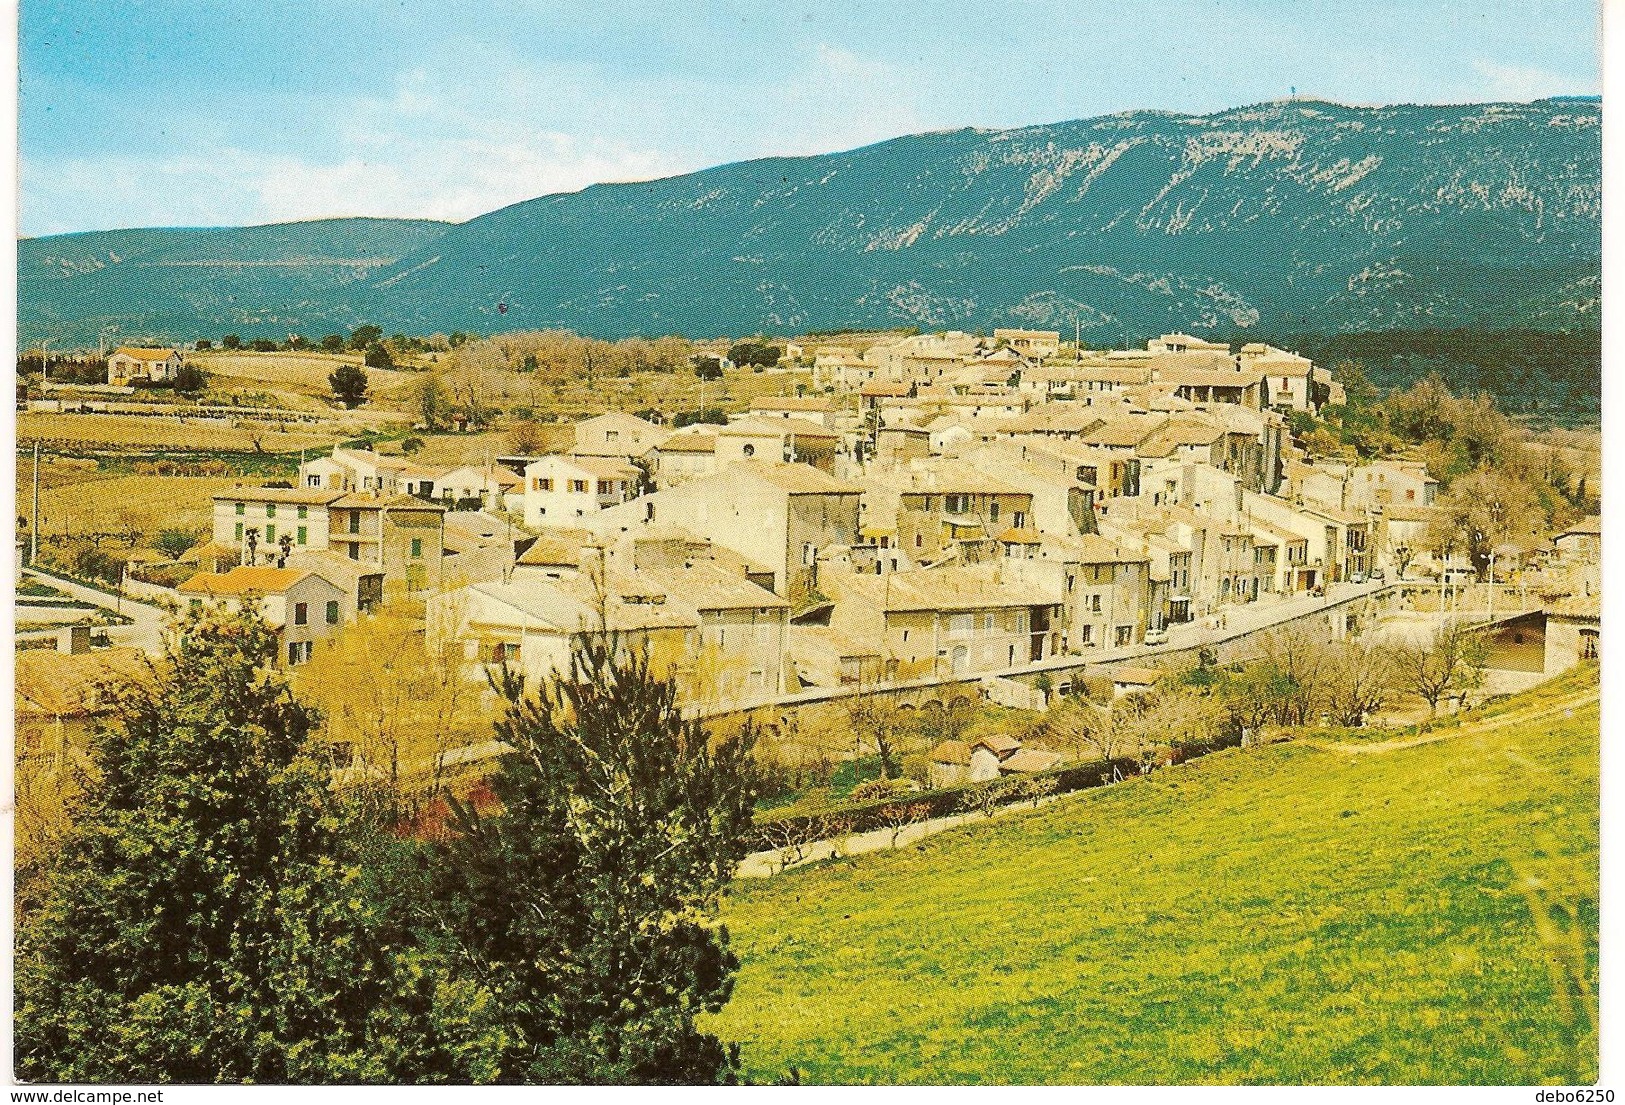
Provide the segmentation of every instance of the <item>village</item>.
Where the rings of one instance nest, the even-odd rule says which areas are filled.
[[[252,604],[277,628],[284,665],[322,664],[322,644],[382,607],[419,619],[432,650],[455,655],[468,682],[483,684],[490,665],[510,665],[534,681],[565,669],[578,634],[607,632],[675,678],[688,708],[711,716],[815,695],[982,680],[984,699],[1013,677],[1113,661],[1155,668],[1157,655],[1415,581],[1437,587],[1503,581],[1502,614],[1530,614],[1558,628],[1545,634],[1548,675],[1598,653],[1600,589],[1595,518],[1532,547],[1505,546],[1485,582],[1462,548],[1441,547],[1434,528],[1438,482],[1419,461],[1316,462],[1294,440],[1288,419],[1345,401],[1339,381],[1306,358],[1261,342],[1232,347],[1175,332],[1129,350],[1064,349],[1059,331],[998,329],[987,337],[957,331],[907,336],[855,349],[787,343],[782,355],[811,365],[813,386],[755,399],[725,422],[671,427],[615,410],[576,422],[559,450],[438,468],[383,449],[340,447],[302,461],[296,478],[215,493],[210,534],[175,560],[127,564],[121,592],[137,610]],[[179,352],[120,349],[107,361],[110,379],[179,372]],[[156,652],[162,636],[150,616],[139,640],[125,640]],[[64,632],[64,652],[86,651],[87,631]]]

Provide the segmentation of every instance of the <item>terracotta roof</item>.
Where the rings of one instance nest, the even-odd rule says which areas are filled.
[[[409,495],[399,494],[388,496],[374,496],[364,492],[359,493],[353,492],[344,495],[328,505],[342,509],[385,508],[398,509],[412,509],[445,513],[447,509],[444,505]]]
[[[1559,617],[1584,620],[1598,620],[1601,616],[1601,594],[1572,596],[1558,600],[1548,607],[1547,614]]]
[[[242,487],[218,493],[211,497],[215,501],[263,502],[280,504],[317,505],[328,505],[344,496],[344,492],[327,490],[299,488]]]
[[[808,465],[799,463],[771,463],[746,461],[732,466],[718,476],[729,477],[740,474],[748,474],[774,485],[790,494],[861,494],[862,488],[854,484],[840,481]]]
[[[28,649],[17,653],[15,660],[15,709],[18,717],[37,716],[62,717],[91,715],[100,709],[98,689],[99,684],[139,678],[149,670],[143,652],[134,648],[117,648],[76,655],[45,649]]]
[[[153,349],[134,347],[118,347],[113,355],[118,356],[123,356],[138,360],[154,362],[160,362],[179,355],[178,351],[173,349]]]
[[[679,433],[669,438],[658,447],[660,453],[665,454],[677,453],[704,454],[714,453],[716,444],[716,435],[712,433]]]
[[[967,743],[957,740],[945,740],[935,747],[930,754],[930,759],[936,763],[964,766],[969,764],[971,748]]]
[[[993,734],[980,737],[967,743],[972,750],[979,746],[985,746],[1001,758],[1020,749],[1022,745],[1020,740],[1005,734]]]
[[[1033,773],[1051,770],[1064,762],[1064,756],[1056,752],[1035,748],[1020,748],[1000,763],[1000,772]]]
[[[873,381],[863,385],[860,390],[860,395],[874,397],[907,397],[911,389],[910,385],[900,383]]]
[[[824,412],[831,410],[831,405],[828,399],[819,397],[764,397],[752,401],[752,409],[777,410],[794,410]]]
[[[1032,545],[1041,544],[1042,538],[1038,532],[1030,528],[1009,528],[998,536],[998,540],[1003,543]]]
[[[803,437],[838,438],[838,434],[819,424],[804,419],[752,416],[733,421],[717,430],[718,436],[794,436]]]
[[[314,572],[307,569],[258,566],[238,566],[223,574],[201,573],[182,583],[177,589],[181,593],[210,595],[281,594]]]

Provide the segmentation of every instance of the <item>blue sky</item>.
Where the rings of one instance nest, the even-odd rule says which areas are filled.
[[[1202,113],[1297,93],[1352,103],[1465,102],[1599,92],[1597,6],[1577,0],[1304,0],[1116,0],[979,0],[575,3],[366,0],[104,0],[22,0],[20,49],[21,231],[26,235],[131,226],[227,225],[358,214],[463,219],[538,195],[600,182],[661,176],[763,155],[826,152],[917,131],[1048,122],[1143,107]]]

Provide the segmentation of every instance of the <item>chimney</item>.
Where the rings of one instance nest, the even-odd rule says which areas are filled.
[[[91,652],[91,627],[87,625],[72,625],[60,630],[58,636],[58,652],[71,655],[83,655]]]

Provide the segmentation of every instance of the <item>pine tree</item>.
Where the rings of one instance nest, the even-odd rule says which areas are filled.
[[[714,743],[698,722],[684,720],[675,702],[675,684],[652,673],[647,659],[602,636],[579,641],[570,672],[529,694],[510,672],[497,681],[508,702],[497,733],[513,750],[492,786],[504,810],[483,820],[465,805],[456,807],[458,833],[444,852],[439,909],[456,949],[448,955],[493,992],[514,1038],[501,1080],[558,1083],[719,1083],[737,1078],[737,1051],[695,1027],[696,1014],[719,1009],[729,996],[737,963],[714,911],[745,846],[755,787],[749,754],[751,733]]]
[[[327,769],[305,743],[314,721],[270,667],[278,638],[255,615],[194,613],[179,623],[170,653],[141,684],[110,688],[114,721],[91,741],[92,770],[68,840],[22,910],[16,958],[16,1064],[21,1078],[46,1081],[152,1083],[381,1081],[398,1075],[368,1022],[390,1008],[397,962],[386,942],[368,934],[379,910],[361,890],[361,872],[344,854],[339,806],[327,788]]]

